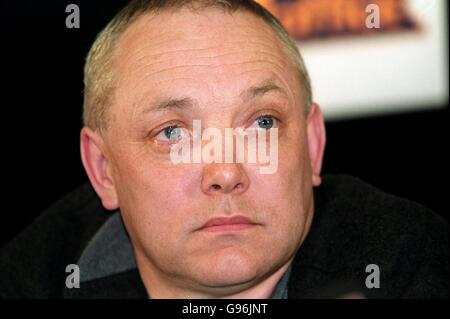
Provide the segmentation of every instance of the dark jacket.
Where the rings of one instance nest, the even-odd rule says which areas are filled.
[[[449,298],[448,237],[448,223],[430,210],[413,202],[384,193],[354,177],[340,175],[324,177],[322,185],[314,190],[315,213],[311,229],[293,261],[288,286],[288,298],[319,298],[334,297],[350,291],[358,291],[369,298]],[[136,268],[117,272],[111,275],[82,282],[79,289],[66,287],[66,265],[76,264],[85,249],[111,215],[103,209],[97,196],[89,185],[84,185],[50,207],[30,226],[0,251],[0,297],[5,298],[147,298],[146,292]],[[380,271],[380,288],[366,288],[366,279],[371,273],[365,272],[368,264],[376,264]]]

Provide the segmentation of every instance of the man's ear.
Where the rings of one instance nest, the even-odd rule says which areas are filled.
[[[117,194],[111,173],[111,167],[105,152],[105,147],[103,138],[99,133],[95,132],[88,127],[84,127],[80,133],[80,146],[82,162],[91,183],[96,192],[100,198],[104,207],[109,210],[114,210],[119,207],[118,202]]]
[[[324,120],[319,105],[313,102],[309,111],[307,118],[307,137],[309,152],[309,157],[311,165],[312,173],[312,182],[313,186],[319,186],[321,183],[321,173],[322,163],[326,140],[326,136]]]

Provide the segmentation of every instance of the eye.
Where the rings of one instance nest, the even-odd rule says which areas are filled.
[[[274,117],[270,115],[265,115],[258,117],[255,122],[257,126],[257,128],[262,129],[268,130],[272,128],[277,125],[277,119]]]
[[[168,126],[160,131],[156,136],[155,139],[159,141],[168,142],[174,143],[181,139],[182,135],[182,130],[180,127],[174,126]]]

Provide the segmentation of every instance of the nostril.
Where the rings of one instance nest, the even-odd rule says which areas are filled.
[[[217,184],[214,184],[210,186],[215,190],[220,190],[221,188],[221,186]]]

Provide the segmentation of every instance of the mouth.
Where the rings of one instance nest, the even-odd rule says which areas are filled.
[[[199,229],[200,231],[213,232],[231,232],[243,230],[247,229],[252,228],[259,225],[248,218],[243,216],[235,216],[233,217],[220,217],[211,219],[206,223]]]

